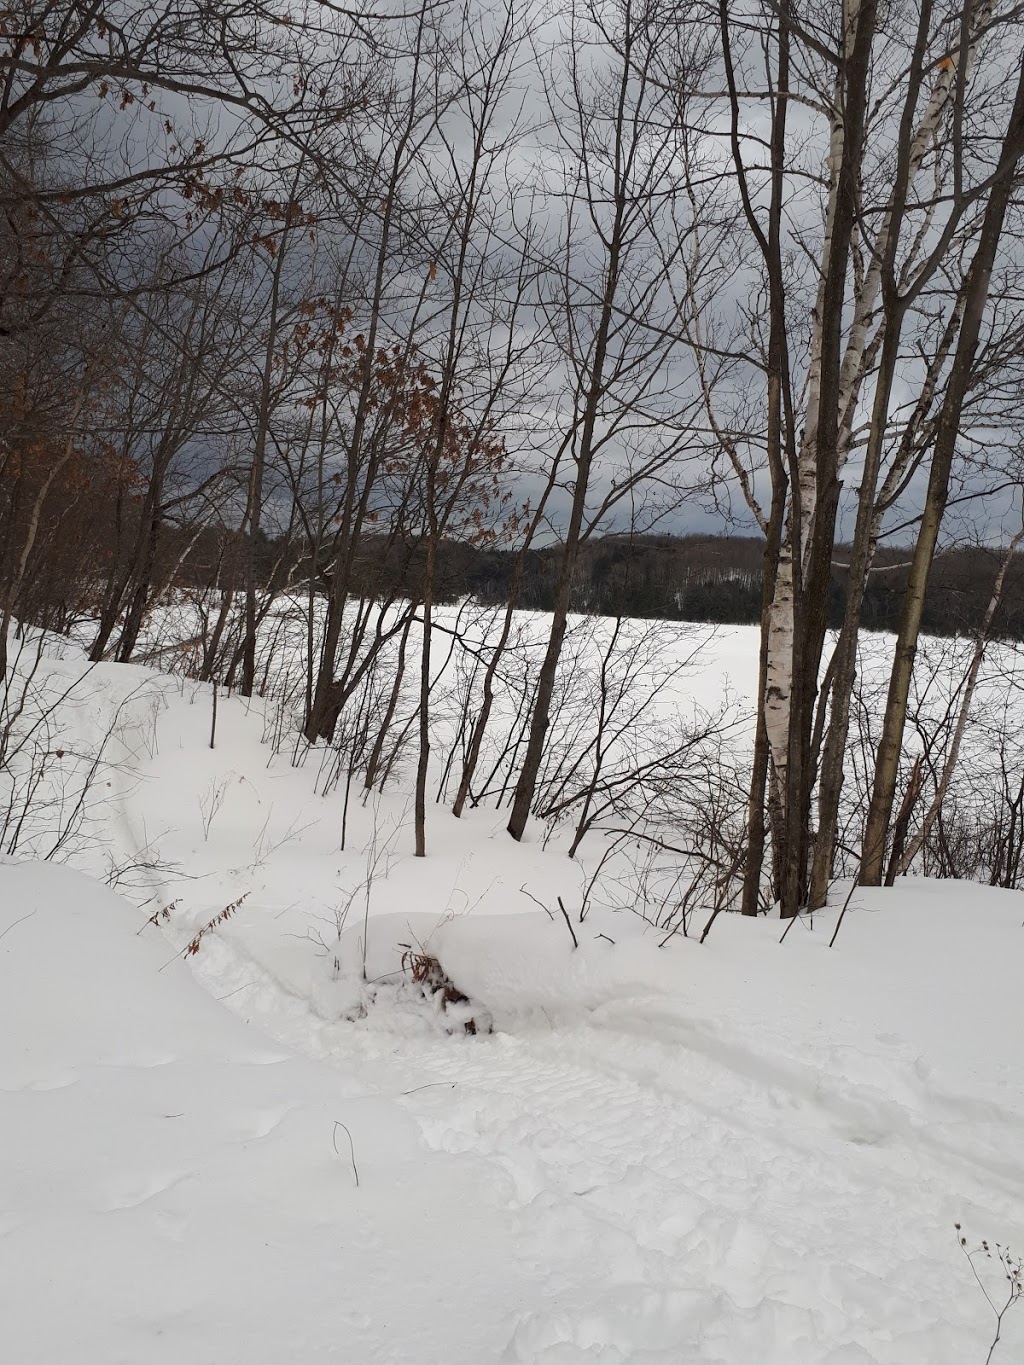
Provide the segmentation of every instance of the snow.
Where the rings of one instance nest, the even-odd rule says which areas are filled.
[[[68,755],[58,780],[72,790],[78,761],[118,722],[104,748],[104,774],[64,851],[72,863],[0,860],[0,1318],[5,1358],[26,1365],[351,1361],[353,1365],[957,1365],[986,1358],[995,1323],[956,1238],[1022,1243],[1024,1180],[1018,1153],[1024,1115],[1024,895],[961,883],[907,881],[888,891],[857,891],[832,949],[840,901],[785,937],[777,920],[719,916],[705,943],[662,931],[601,896],[579,917],[594,855],[570,862],[557,840],[513,845],[500,812],[430,810],[427,860],[413,859],[406,783],[363,802],[354,790],[341,849],[341,792],[322,795],[312,761],[293,767],[291,745],[266,743],[278,720],[258,704],[221,696],[213,750],[210,689],[134,667],[86,664],[70,644],[48,651],[39,686],[77,688],[51,728]],[[698,702],[749,683],[751,632],[723,632],[694,690]],[[435,957],[467,1002],[450,1004],[408,979],[408,952]],[[1007,1315],[994,1365],[1024,1354],[1024,1312]],[[994,1299],[1004,1290],[993,1261],[977,1266]],[[26,834],[23,856],[49,852],[42,828]],[[230,917],[185,949],[221,910],[242,900]]]
[[[354,1074],[297,1056],[241,1022],[203,990],[152,929],[140,934],[136,915],[112,893],[63,868],[26,864],[0,866],[0,899],[15,923],[0,945],[0,1035],[6,1040],[0,1077],[4,1158],[0,1166],[0,1287],[5,1359],[21,1362],[212,1362],[485,1360],[495,1346],[487,1322],[509,1316],[530,1272],[515,1265],[514,1227],[486,1163],[429,1150],[399,1098],[364,1088]],[[452,1343],[448,1294],[457,1286],[476,1306]],[[345,1135],[336,1122],[351,1132],[359,1179],[357,1188]]]

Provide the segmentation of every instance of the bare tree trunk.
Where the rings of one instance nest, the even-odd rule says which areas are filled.
[[[221,641],[229,619],[235,595],[235,566],[233,557],[227,584],[220,590],[221,596],[217,617],[206,648],[202,667],[199,677],[199,681],[210,681],[214,679],[217,666]]]
[[[0,689],[5,685],[8,662],[8,635],[29,560],[37,538],[44,503],[55,480],[69,462],[74,452],[74,428],[84,405],[86,376],[84,376],[70,418],[71,428],[60,456],[51,466],[35,496],[17,562],[4,584],[3,601],[0,610]]]
[[[430,737],[429,733],[431,681],[430,664],[434,575],[436,566],[435,528],[432,528],[427,540],[426,555],[427,559],[422,598],[422,643],[420,664],[418,736],[419,740],[414,799],[414,821],[415,857],[426,857],[426,798],[430,751]]]
[[[116,662],[129,662],[144,621],[156,560],[161,516],[159,507],[154,507],[150,516],[145,539],[143,556],[136,579],[134,590],[125,617],[115,654]]]
[[[889,825],[897,780],[907,705],[928,578],[947,501],[950,476],[959,433],[961,415],[969,387],[989,293],[990,279],[1012,190],[1015,170],[1024,149],[1024,70],[1022,66],[1010,121],[1002,147],[998,174],[990,192],[976,252],[970,266],[963,319],[939,419],[926,499],[905,595],[903,613],[897,638],[865,832],[860,883],[867,885],[881,884]]]
[[[879,291],[882,295],[882,342],[863,469],[861,474],[843,625],[832,661],[834,676],[827,738],[821,763],[817,832],[808,897],[812,909],[825,904],[834,859],[862,604],[876,547],[882,512],[876,497],[892,391],[896,375],[904,320],[911,304],[940,265],[942,254],[937,249],[918,271],[913,286],[900,291],[894,271],[909,192],[946,109],[955,96],[958,63],[949,60],[938,68],[927,104],[915,128],[916,107],[923,87],[932,5],[928,0],[921,7],[897,143],[897,162],[892,193],[874,244],[872,260],[856,301],[854,330],[848,343],[844,367],[848,396],[845,423],[847,434],[853,415],[853,396],[862,381],[867,321]],[[954,334],[948,325],[938,356],[946,355]],[[921,397],[932,392],[927,378]],[[909,458],[910,439],[906,440],[904,458]],[[961,210],[955,209],[950,221],[955,223]],[[967,63],[973,54],[973,46],[968,46]],[[908,425],[908,437],[917,425]]]
[[[493,707],[495,678],[509,640],[521,591],[527,556],[535,533],[542,521],[549,498],[555,486],[561,459],[568,441],[566,439],[551,462],[546,483],[517,554],[508,591],[508,597],[501,632],[494,646],[483,677],[481,710],[473,725],[468,752],[463,767],[453,812],[457,818],[461,817],[479,761],[482,746]]]
[[[521,841],[530,815],[550,719],[550,710],[567,623],[573,577],[579,551],[591,471],[597,416],[606,381],[605,364],[614,319],[627,203],[626,181],[620,174],[614,189],[614,221],[608,242],[604,284],[591,361],[588,367],[583,415],[579,433],[572,501],[554,598],[552,621],[545,653],[539,673],[526,750],[515,790],[507,830],[514,839]],[[627,47],[623,60],[618,92],[619,103],[614,134],[621,144],[625,134],[623,125],[626,90],[631,77]]]
[[[368,791],[372,789],[379,769],[385,743],[393,721],[400,697],[402,684],[404,680],[406,653],[410,628],[415,615],[411,611],[407,617],[400,639],[395,673],[387,706],[366,766],[364,788]]]
[[[91,662],[99,662],[105,657],[127,597],[141,592],[145,595],[155,542],[160,506],[163,495],[164,483],[173,442],[170,433],[166,433],[154,461],[145,495],[139,510],[139,524],[136,529],[129,562],[109,586],[100,618],[99,627],[88,656]]]
[[[853,0],[847,11],[843,58],[837,95],[842,110],[833,147],[839,162],[829,209],[821,286],[814,321],[817,337],[804,446],[800,453],[799,481],[792,489],[792,577],[779,599],[783,615],[792,619],[790,696],[779,696],[787,715],[785,746],[777,739],[777,766],[781,756],[784,766],[779,778],[784,800],[784,844],[780,854],[782,873],[780,903],[783,916],[794,916],[806,902],[809,865],[810,813],[814,774],[810,747],[826,621],[829,582],[839,496],[842,325],[852,233],[858,210],[857,191],[864,141],[864,126],[871,54],[877,12],[874,0]],[[787,586],[793,601],[787,613],[784,597]],[[787,564],[787,550],[784,546],[782,566]],[[786,630],[778,637],[785,644]],[[769,711],[773,710],[769,685]]]
[[[933,825],[943,807],[958,761],[963,738],[996,613],[1003,599],[1006,576],[1015,554],[1024,540],[1024,527],[1011,540],[998,571],[989,603],[975,642],[951,742],[933,798],[917,832],[892,860],[894,875],[905,875],[926,842]]]
[[[572,505],[562,556],[547,647],[539,674],[526,751],[514,794],[508,829],[514,839],[521,840],[529,817],[541,763],[559,661],[566,631],[573,576],[578,556],[591,466],[593,441],[599,402],[603,389],[604,364],[616,290],[619,247],[618,230],[612,240],[604,298],[589,380],[589,387],[581,432]]]
[[[260,376],[260,391],[256,417],[256,429],[249,477],[245,518],[246,530],[245,632],[242,649],[242,675],[239,689],[242,695],[251,696],[255,687],[258,622],[258,541],[260,535],[264,496],[263,490],[267,448],[273,403],[274,371],[281,317],[281,286],[285,261],[288,251],[290,219],[279,236],[271,279],[271,289],[263,363]],[[291,192],[294,199],[302,166],[301,161]]]
[[[766,235],[756,215],[748,189],[739,136],[740,111],[730,42],[728,8],[723,0],[719,12],[725,69],[730,99],[730,140],[744,214],[762,255],[769,282],[768,422],[766,448],[772,489],[771,506],[765,526],[766,539],[762,575],[762,602],[758,676],[757,714],[748,803],[747,842],[741,908],[743,915],[754,916],[759,912],[766,831],[765,816],[771,750],[766,720],[771,611],[777,588],[790,472],[795,464],[791,384],[781,247],[790,67],[789,3],[784,0],[779,10],[778,54],[770,145],[771,167],[771,194]]]
[[[364,364],[346,456],[346,486],[334,544],[341,548],[333,567],[328,591],[324,633],[310,707],[303,731],[310,742],[329,736],[333,727],[329,721],[335,693],[334,672],[356,557],[368,513],[381,455],[374,449],[363,449],[371,407],[375,360],[386,297],[386,277],[393,244],[393,231],[408,153],[420,124],[441,117],[440,108],[426,114],[421,106],[422,65],[431,40],[424,10],[419,13],[411,58],[411,81],[406,96],[408,103],[398,129],[392,131],[394,146],[382,195],[380,237],[377,245],[364,351]]]

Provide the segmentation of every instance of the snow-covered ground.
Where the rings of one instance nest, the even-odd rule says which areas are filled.
[[[70,828],[53,861],[0,862],[0,1338],[4,1360],[47,1365],[350,1363],[354,1365],[687,1365],[962,1365],[987,1359],[996,1321],[958,1241],[1024,1244],[1023,895],[959,883],[906,882],[887,892],[855,892],[834,948],[828,946],[840,905],[795,926],[781,945],[779,921],[720,915],[705,943],[660,932],[618,896],[598,896],[578,919],[595,856],[569,861],[558,839],[512,844],[500,810],[430,811],[427,860],[413,859],[406,781],[363,803],[353,791],[341,849],[342,791],[320,796],[315,762],[293,766],[279,711],[221,696],[213,749],[211,689],[132,666],[86,667],[74,646],[51,647],[32,686],[62,702],[49,728],[38,829],[26,828],[14,853],[49,853],[45,826]],[[755,663],[751,631],[718,635],[690,687],[700,702],[750,694]],[[994,1365],[1024,1356],[1024,1308],[1006,1315]],[[450,1004],[411,975],[430,956],[467,998]],[[979,1257],[976,1270],[998,1306],[1007,1294],[997,1261]]]

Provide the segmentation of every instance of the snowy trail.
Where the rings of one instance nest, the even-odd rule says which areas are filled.
[[[860,1083],[746,1046],[663,998],[615,1000],[578,1022],[472,1039],[410,1039],[318,1022],[309,1033],[315,1052],[414,1114],[428,1147],[447,1156],[490,1163],[489,1184],[515,1219],[516,1263],[522,1276],[544,1283],[547,1300],[524,1311],[497,1360],[545,1365],[675,1365],[688,1361],[758,1361],[770,1365],[906,1365],[906,1361],[963,1365],[985,1331],[985,1310],[963,1282],[952,1225],[967,1212],[983,1227],[1019,1223],[1024,1205],[1024,1180],[1012,1160],[994,1160],[995,1151],[1012,1152],[1019,1121],[1012,1110],[994,1113],[990,1147],[974,1156],[947,1140],[948,1105],[902,1056],[880,1073],[876,1051],[831,1046],[832,1061],[855,1074],[858,1063],[875,1084]],[[294,1000],[285,1021],[268,988],[246,1006],[256,1018],[266,1004],[279,1034],[302,1036],[301,1006]],[[880,1087],[887,1077],[906,1098],[903,1105]]]
[[[97,884],[52,865],[0,863],[0,1292],[2,1359],[24,1365],[323,1365],[339,1359],[365,1365],[475,1365],[496,1357],[522,1302],[544,1293],[516,1255],[515,1226],[493,1187],[487,1162],[429,1151],[403,1107],[369,1092],[354,1073],[299,1056],[240,1021],[198,988],[183,962],[168,961],[168,944],[151,930],[141,936],[130,908]],[[356,1134],[359,1183],[345,1147],[333,1126],[339,1118]],[[450,1311],[456,1293],[473,1303],[453,1334]]]
[[[973,925],[968,942],[989,965],[966,975],[954,935],[919,972],[922,944],[939,907],[926,897],[903,922],[853,915],[844,928],[843,957],[824,950],[827,935],[798,935],[779,949],[777,928],[721,922],[705,950],[678,943],[660,968],[643,944],[607,993],[601,962],[576,975],[561,925],[537,927],[543,938],[504,937],[480,910],[458,922],[442,945],[479,999],[537,1002],[493,1036],[467,1040],[327,1022],[310,1011],[309,949],[295,936],[306,923],[270,864],[250,913],[231,924],[194,964],[212,992],[271,1034],[341,1069],[360,1093],[394,1101],[415,1119],[428,1148],[443,1158],[475,1163],[514,1227],[514,1273],[540,1289],[510,1323],[493,1325],[499,1346],[478,1365],[684,1365],[687,1361],[748,1365],[965,1365],[985,1336],[988,1308],[968,1281],[952,1227],[961,1218],[981,1236],[1024,1231],[1024,1172],[1015,1158],[1024,1114],[1020,1067],[1011,1045],[994,1051],[970,1033],[958,1052],[961,1011],[1006,1041],[1019,1029],[1020,942],[1002,937],[1022,916],[1002,903],[990,937]],[[433,825],[434,860],[422,871],[401,860],[380,891],[380,911],[398,912],[444,892],[445,878],[500,877],[492,896],[496,910],[522,901],[517,888],[528,872],[549,899],[567,861],[521,847],[513,860],[504,840],[440,814]],[[220,759],[269,805],[292,811],[309,798],[307,774],[261,771],[232,743]],[[304,859],[283,864],[311,888],[327,863],[315,843],[303,842]],[[187,740],[176,762],[197,764],[193,784],[218,769]],[[258,900],[273,888],[283,907],[261,920]],[[352,1126],[357,1149],[368,1142],[356,1116]],[[606,958],[613,972],[627,944]],[[221,723],[228,738],[233,714],[225,708]]]
[[[1024,1238],[1024,1064],[1021,1057],[1024,897],[927,882],[856,900],[835,952],[827,949],[830,916],[778,946],[778,924],[722,916],[704,948],[677,938],[662,952],[637,917],[598,906],[573,949],[563,924],[535,909],[558,894],[578,906],[580,867],[536,844],[513,845],[485,811],[461,821],[433,811],[427,862],[410,858],[401,826],[404,796],[350,812],[349,850],[340,851],[336,802],[315,795],[312,772],[268,755],[258,708],[223,699],[213,751],[207,693],[154,677],[127,714],[90,871],[153,853],[125,889],[140,904],[177,906],[163,929],[144,928],[122,904],[98,936],[73,918],[47,938],[40,911],[0,941],[14,1048],[0,1054],[0,1094],[19,1155],[0,1175],[0,1258],[18,1364],[323,1365],[342,1358],[349,1365],[972,1365],[991,1342],[991,1316],[954,1238],[958,1219],[976,1240]],[[395,828],[394,850],[336,946],[359,949],[367,925],[389,971],[403,942],[428,942],[454,980],[497,1021],[493,1035],[449,1036],[419,1008],[392,1003],[352,1023],[340,1018],[352,978],[330,970],[339,909],[366,874],[368,850]],[[67,721],[84,750],[123,696],[151,675],[100,666],[85,706]],[[172,958],[204,923],[245,893],[244,909],[206,938],[190,964],[205,993]],[[1024,1358],[1024,1313],[1007,1321],[996,1365]],[[111,896],[83,881],[65,900],[98,915]],[[19,918],[0,895],[0,935]],[[24,896],[46,895],[29,868]],[[353,1185],[346,1136],[362,1179]]]
[[[507,1357],[511,1361],[608,1362],[751,1359],[767,1362],[963,1360],[950,1341],[978,1318],[974,1305],[954,1293],[944,1322],[913,1312],[914,1303],[933,1296],[935,1234],[953,1243],[952,1225],[966,1201],[991,1201],[991,1185],[960,1160],[928,1159],[879,1119],[874,1136],[852,1135],[834,1122],[834,1111],[781,1084],[769,1071],[761,1083],[683,1047],[588,1026],[556,1036],[491,1040],[474,1061],[459,1053],[445,1069],[456,1089],[422,1105],[421,1126],[431,1146],[451,1153],[488,1153],[512,1179],[523,1222],[523,1245],[542,1255],[557,1247],[569,1297],[557,1310],[530,1315],[516,1330]],[[934,1212],[908,1221],[904,1198],[908,1180]],[[864,1248],[860,1265],[837,1261],[836,1246]],[[891,1319],[898,1312],[904,1330],[892,1341]],[[863,1102],[859,1118],[872,1116],[871,1105]],[[1022,1184],[1014,1181],[1018,1213]]]

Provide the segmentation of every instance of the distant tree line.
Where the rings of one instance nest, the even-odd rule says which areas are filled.
[[[763,542],[755,537],[704,534],[686,536],[604,537],[587,543],[578,558],[572,586],[571,610],[581,614],[726,624],[759,624],[761,611]],[[1001,551],[983,546],[957,547],[937,555],[926,593],[922,619],[923,633],[943,637],[975,633],[983,623],[1003,557]],[[491,546],[447,541],[438,548],[435,600],[451,603],[470,596],[483,606],[501,606],[512,600],[516,553]],[[862,629],[895,632],[909,573],[909,552],[903,548],[881,549],[864,593]],[[423,576],[423,553],[371,539],[362,547],[355,575],[409,600],[417,600]],[[516,601],[523,610],[552,611],[562,547],[553,545],[528,551]],[[990,634],[996,638],[1024,640],[1024,553],[1013,554]],[[221,586],[216,573],[226,563],[223,538],[210,534],[190,551],[187,577],[196,586]],[[839,630],[846,610],[848,546],[838,545],[828,591],[828,626]],[[270,586],[277,555],[274,544],[264,539],[258,555],[265,586]],[[170,542],[166,551],[169,561],[175,556]]]
[[[760,621],[764,545],[758,537],[699,535],[606,536],[586,543],[577,559],[570,608],[580,614],[728,624],[756,624]],[[38,567],[48,575],[38,583],[40,618],[53,629],[65,629],[83,612],[98,610],[99,574],[115,567],[126,537],[123,526],[139,509],[107,505],[96,497],[80,501],[76,514],[62,508],[63,523],[74,515],[74,531],[49,540],[53,552]],[[922,632],[941,637],[975,633],[983,622],[1003,556],[998,549],[978,545],[953,547],[937,555],[926,593],[922,619]],[[162,527],[153,552],[153,577],[182,586],[222,590],[233,581],[248,550],[245,535],[220,528],[169,524]],[[448,604],[469,597],[486,606],[503,606],[512,600],[517,553],[490,545],[445,539],[439,546],[435,568],[435,600]],[[426,569],[420,544],[371,535],[361,544],[352,569],[356,592],[374,592],[418,602]],[[896,547],[880,550],[863,596],[862,629],[896,631],[909,573],[909,551]],[[310,559],[301,549],[260,534],[254,547],[258,583],[267,592],[308,579]],[[523,610],[552,611],[562,547],[550,544],[527,552],[516,599]],[[996,638],[1024,641],[1024,553],[1012,555],[990,633]],[[837,545],[828,591],[828,626],[840,629],[847,603],[848,546]],[[66,573],[60,545],[77,558],[84,543],[93,547],[98,576],[91,586]]]

